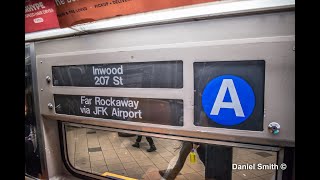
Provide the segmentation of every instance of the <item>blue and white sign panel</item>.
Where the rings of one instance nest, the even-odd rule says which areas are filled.
[[[202,97],[202,105],[205,112],[208,117],[212,120],[219,124],[224,125],[236,125],[241,123],[247,119],[252,113],[254,109],[255,103],[255,98],[253,90],[247,82],[241,78],[236,76],[230,75],[224,75],[213,79],[208,83],[203,92]]]
[[[263,124],[263,108],[264,86],[264,61],[240,61],[236,62],[210,62],[196,63],[194,64],[195,76],[195,125],[200,126],[215,127],[219,127],[235,129],[252,130],[261,131]]]

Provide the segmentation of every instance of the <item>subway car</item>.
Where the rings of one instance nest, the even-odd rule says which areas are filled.
[[[25,179],[98,179],[131,180],[135,179],[156,180],[184,180],[238,180],[242,179],[269,180],[295,180],[295,1],[257,0],[233,1],[228,0],[117,17],[78,25],[68,28],[48,30],[25,34]]]

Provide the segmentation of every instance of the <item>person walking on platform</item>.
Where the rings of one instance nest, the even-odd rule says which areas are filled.
[[[189,154],[192,150],[196,150],[198,153],[200,159],[205,165],[205,154],[203,146],[203,144],[190,142],[188,141],[183,141],[182,144],[180,151],[178,156],[171,160],[166,170],[160,170],[159,173],[163,179],[168,180],[174,180],[177,176],[183,167],[187,158]]]
[[[147,151],[148,152],[152,152],[156,150],[156,147],[154,143],[152,138],[148,136],[146,136],[146,138],[150,146],[149,150],[148,148]],[[131,146],[138,148],[140,147],[140,143],[142,138],[141,134],[140,136],[139,134],[136,140],[136,142]]]

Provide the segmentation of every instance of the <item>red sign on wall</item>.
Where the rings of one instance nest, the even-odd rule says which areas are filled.
[[[78,24],[83,23],[90,22],[102,19],[107,18],[144,12],[176,7],[189,5],[210,2],[217,1],[219,0],[55,0],[57,8],[57,14],[59,21],[61,27],[69,27]]]
[[[60,28],[59,23],[57,18],[56,9],[55,5],[54,0],[25,0],[25,33],[29,33],[31,32],[49,29],[56,28]]]

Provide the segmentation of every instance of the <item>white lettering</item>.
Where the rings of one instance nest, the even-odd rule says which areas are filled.
[[[234,109],[235,113],[237,117],[245,117],[243,111],[239,98],[232,79],[225,79],[223,80],[216,99],[212,108],[210,115],[218,115],[220,111],[221,108],[225,108]],[[229,90],[229,93],[231,98],[231,102],[223,102],[223,100],[226,94],[227,90]]]
[[[122,77],[114,76],[113,79],[114,82],[112,83],[115,85],[123,85],[122,79],[123,81]]]
[[[43,4],[42,2],[37,2],[39,3],[35,3],[30,5],[25,6],[25,13],[26,13],[38,10],[41,8],[42,9],[46,8]]]
[[[118,112],[116,108],[113,108],[112,112],[112,116],[117,116],[118,118]]]
[[[128,107],[128,100],[122,100],[124,101],[118,100],[116,101],[119,101],[121,105],[120,106],[124,107]]]
[[[118,74],[123,74],[123,66],[121,65],[118,69]]]
[[[231,169],[237,169],[237,164],[232,164],[232,166],[233,168]]]
[[[92,112],[96,115],[104,115],[108,116],[107,111],[107,107],[95,107],[95,111]]]
[[[125,119],[129,118],[134,119],[138,119],[136,118],[142,119],[142,114],[141,110],[135,111],[128,111],[120,110],[120,108],[113,108],[112,111],[112,116],[121,117],[119,118]]]
[[[95,83],[95,85],[108,85],[109,80],[109,76],[102,76],[98,77],[100,76],[96,76],[94,77]]]
[[[56,5],[59,6],[65,4],[65,1],[63,0],[55,0]]]
[[[139,105],[139,101],[129,100],[116,100],[111,97],[107,99],[104,99],[99,97],[95,97],[95,105],[100,106],[113,106],[124,107],[128,107],[132,108],[137,109]],[[90,105],[91,103],[91,99],[84,97],[86,96],[81,96],[81,104],[85,103]]]
[[[256,164],[232,164],[232,169],[235,170],[256,170],[254,169],[261,170],[277,170],[279,167],[279,165],[275,164],[263,164],[260,163]]]
[[[278,169],[278,165],[276,164],[263,164],[259,163],[257,166],[257,169],[260,170],[277,170]]]
[[[86,114],[90,114],[90,109],[88,108],[82,107],[84,108],[80,108],[81,113]]]
[[[111,106],[116,106],[115,103],[115,99],[114,101],[112,97],[110,98],[111,100]]]
[[[92,98],[86,98],[85,96],[81,96],[81,104],[91,105]]]
[[[33,19],[34,23],[42,23],[44,21],[43,18],[40,17],[38,18]]]
[[[256,164],[232,164],[232,168],[235,170],[251,170],[256,169]]]
[[[134,109],[137,109],[139,104],[139,101],[133,101],[134,105]]]
[[[92,66],[94,67],[92,67],[93,75],[118,75],[116,74],[120,75],[123,74],[123,67],[121,64],[119,68],[114,68],[116,67],[112,68],[108,67],[109,68],[97,67]]]

